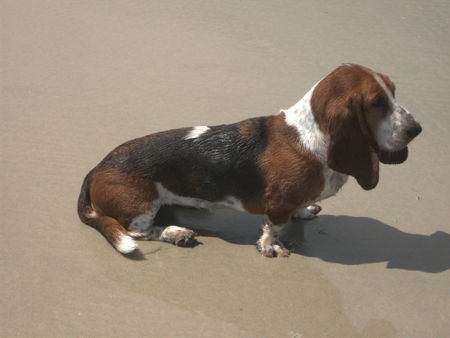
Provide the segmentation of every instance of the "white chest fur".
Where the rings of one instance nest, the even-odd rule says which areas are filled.
[[[327,166],[325,166],[322,172],[324,179],[324,186],[323,190],[319,196],[315,201],[316,202],[330,197],[335,195],[348,180],[348,176],[344,174],[339,173],[331,169]]]
[[[323,200],[336,194],[347,181],[348,176],[337,172],[331,169],[327,165],[327,160],[329,137],[322,133],[314,117],[311,105],[311,100],[316,84],[304,96],[300,101],[290,108],[282,111],[285,115],[285,120],[287,124],[293,127],[297,130],[302,146],[313,154],[324,166],[322,173],[324,180],[324,188],[319,197],[314,202]]]

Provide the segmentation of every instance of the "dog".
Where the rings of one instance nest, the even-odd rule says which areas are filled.
[[[166,241],[183,247],[195,243],[195,233],[189,229],[173,225],[162,228],[152,223],[161,205],[178,205],[199,208],[221,205],[255,214],[265,214],[261,235],[257,242],[257,248],[262,255],[268,257],[284,257],[290,254],[279,240],[278,233],[291,217],[310,219],[322,209],[315,203],[336,194],[351,175],[364,190],[374,189],[379,180],[379,162],[386,164],[400,164],[408,158],[408,143],[420,133],[422,128],[412,115],[395,100],[395,85],[387,76],[360,65],[342,64],[312,87],[301,100],[289,109],[282,110],[276,115],[252,118],[234,124],[185,128],[160,132],[126,142],[109,153],[84,179],[78,203],[78,215],[83,222],[95,228],[122,254],[129,254],[138,248],[134,239]]]

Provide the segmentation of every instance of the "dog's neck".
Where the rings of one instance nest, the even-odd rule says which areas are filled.
[[[301,146],[309,151],[321,162],[325,164],[327,161],[328,145],[329,141],[327,136],[322,133],[312,111],[311,100],[316,84],[294,105],[291,108],[280,111],[285,114],[285,119],[286,123],[296,129],[298,133]]]

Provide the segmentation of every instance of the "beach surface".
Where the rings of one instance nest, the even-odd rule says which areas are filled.
[[[1,52],[0,65],[1,211],[0,262],[0,336],[243,337],[450,337],[450,163],[449,159],[450,125],[450,2],[442,0],[420,1],[115,1],[46,1],[1,0],[0,16]],[[352,177],[337,196],[322,202],[321,216],[313,220],[292,222],[284,235],[296,244],[289,259],[264,259],[255,249],[261,217],[228,210],[198,211],[180,208],[165,208],[159,217],[162,221],[199,228],[201,245],[194,248],[182,248],[159,242],[139,242],[142,258],[128,259],[115,252],[99,233],[79,221],[75,206],[84,175],[115,147],[124,141],[155,132],[180,127],[229,123],[257,116],[273,114],[296,103],[315,83],[341,63],[359,63],[389,75],[396,84],[398,101],[414,114],[423,127],[423,133],[411,144],[409,160],[398,166],[382,166],[379,185],[371,192],[363,191]]]

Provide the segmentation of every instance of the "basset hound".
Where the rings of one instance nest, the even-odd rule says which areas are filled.
[[[277,234],[291,217],[312,218],[321,210],[315,203],[334,195],[346,183],[348,176],[353,176],[363,189],[370,190],[377,185],[379,177],[379,162],[386,164],[399,164],[407,159],[409,142],[421,132],[421,126],[407,110],[395,100],[395,85],[387,76],[357,64],[343,64],[317,83],[298,103],[276,115],[252,118],[234,124],[185,128],[160,132],[126,142],[113,150],[87,175],[82,185],[78,206],[79,217],[85,223],[95,228],[123,255],[138,249],[134,239],[159,240],[181,245],[190,245],[196,243],[194,231],[174,225],[163,228],[152,223],[161,205],[176,205],[203,208],[220,205],[255,214],[263,214],[262,234],[257,243],[257,248],[264,257],[285,257],[290,253],[279,240]]]

